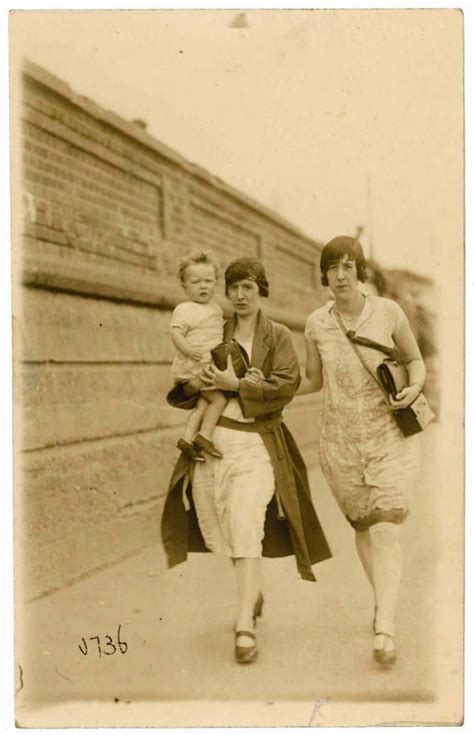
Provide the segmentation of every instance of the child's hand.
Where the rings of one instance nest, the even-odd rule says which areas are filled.
[[[203,352],[201,350],[195,349],[190,349],[188,352],[188,357],[192,360],[196,362],[200,362],[203,356]]]

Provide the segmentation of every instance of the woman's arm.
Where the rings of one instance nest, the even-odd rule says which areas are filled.
[[[407,319],[405,318],[397,328],[393,335],[394,342],[400,351],[403,361],[407,368],[408,373],[409,385],[397,394],[396,400],[391,400],[392,405],[397,408],[404,408],[410,405],[417,397],[422,390],[426,376],[426,369],[417,343]]]
[[[302,380],[298,389],[295,395],[304,395],[315,392],[320,391],[323,385],[323,378],[321,357],[318,349],[315,343],[307,338],[305,338],[306,352],[306,365],[305,376]]]
[[[214,366],[209,369],[213,375],[213,380],[208,387],[224,390],[233,390],[239,393],[243,413],[246,418],[251,418],[267,414],[282,408],[292,399],[300,382],[300,375],[298,358],[293,343],[290,331],[281,325],[274,325],[272,352],[272,362],[270,372],[266,377],[260,378],[250,370],[248,378],[237,379],[230,360],[226,371],[219,371]],[[202,379],[206,382],[205,374]]]
[[[290,330],[279,324],[274,324],[272,339],[270,372],[263,380],[256,382],[251,377],[240,380],[239,388],[240,400],[244,416],[248,418],[256,417],[280,410],[292,400],[301,381],[299,362]]]

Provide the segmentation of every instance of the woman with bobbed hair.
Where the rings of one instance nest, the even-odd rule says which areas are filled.
[[[207,551],[230,558],[234,563],[237,585],[237,611],[235,625],[235,658],[238,663],[252,663],[257,657],[255,624],[262,611],[263,599],[260,575],[261,558],[295,555],[299,573],[303,579],[314,581],[311,565],[330,557],[330,550],[311,501],[306,469],[295,442],[282,420],[282,408],[292,400],[300,381],[299,364],[289,329],[269,319],[261,308],[261,300],[269,295],[269,286],[262,263],[254,258],[239,258],[231,263],[225,271],[225,291],[234,311],[233,317],[224,325],[224,340],[235,339],[246,354],[250,367],[244,378],[237,378],[230,358],[223,372],[212,365],[201,377],[209,388],[231,392],[231,396],[214,432],[214,439],[224,458],[205,457],[207,461],[193,466],[185,455],[180,456],[171,480],[162,520],[162,536],[170,567],[184,561],[188,551]],[[191,408],[197,399],[196,395],[187,395],[182,383],[168,394],[168,401],[174,406]]]
[[[364,570],[374,592],[373,653],[378,664],[391,665],[396,659],[394,618],[401,573],[401,557],[399,527],[409,513],[409,493],[418,462],[418,436],[404,437],[393,416],[393,410],[409,406],[420,393],[425,379],[424,363],[405,314],[396,302],[386,298],[363,294],[358,285],[366,279],[366,264],[361,245],[351,237],[339,236],[327,243],[322,252],[320,264],[322,284],[330,289],[334,298],[308,316],[305,333],[307,355],[306,374],[297,394],[323,390],[320,449],[322,470],[340,508],[355,531],[355,545]],[[388,405],[380,388],[369,372],[373,374],[386,356],[382,351],[358,344],[357,348],[367,366],[362,363],[347,332],[399,351],[402,361],[407,368],[410,383]]]

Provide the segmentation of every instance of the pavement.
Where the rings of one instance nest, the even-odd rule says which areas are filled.
[[[315,505],[333,552],[333,558],[314,567],[318,583],[300,581],[293,558],[264,560],[265,598],[264,615],[258,625],[259,660],[251,666],[238,666],[233,659],[234,578],[231,563],[208,554],[191,554],[188,562],[168,571],[159,544],[62,590],[24,606],[17,630],[17,720],[20,726],[51,726],[48,713],[55,712],[61,723],[102,725],[113,716],[115,723],[164,725],[168,714],[173,724],[220,724],[219,711],[240,702],[239,717],[221,716],[226,724],[255,724],[245,716],[245,703],[264,703],[271,725],[272,711],[284,702],[300,703],[300,716],[286,724],[321,724],[317,714],[332,702],[359,704],[363,707],[398,702],[408,705],[433,702],[435,687],[433,590],[438,556],[436,514],[431,498],[435,470],[432,460],[437,427],[422,436],[423,475],[414,495],[411,515],[402,528],[404,575],[397,621],[398,664],[390,670],[380,669],[371,656],[372,595],[353,548],[353,533],[341,515],[318,467],[309,474]],[[143,721],[138,707],[144,703],[163,706]],[[199,714],[204,701],[214,703],[213,715]],[[195,703],[190,711],[183,703]]]

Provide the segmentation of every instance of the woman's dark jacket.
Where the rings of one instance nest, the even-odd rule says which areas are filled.
[[[298,569],[303,579],[316,581],[310,566],[331,557],[331,553],[312,503],[305,464],[291,434],[280,418],[283,407],[292,400],[300,381],[299,364],[290,331],[283,325],[273,322],[260,310],[253,341],[251,365],[262,370],[266,379],[258,385],[251,385],[244,378],[240,382],[239,400],[244,418],[254,418],[262,428],[261,436],[270,456],[275,474],[276,490],[285,515],[284,519],[279,518],[275,495],[267,508],[263,546],[263,555],[269,557],[295,555]],[[171,478],[161,523],[162,537],[170,567],[185,561],[189,552],[207,552],[199,527],[192,499],[192,483],[188,485],[187,493],[190,509],[186,510],[183,500],[183,483],[188,482],[192,463],[182,454],[179,458]],[[193,401],[185,400],[178,390],[169,392],[168,399],[172,405],[189,408]],[[224,341],[230,340],[234,334],[236,322],[235,317],[226,323],[224,330]]]

